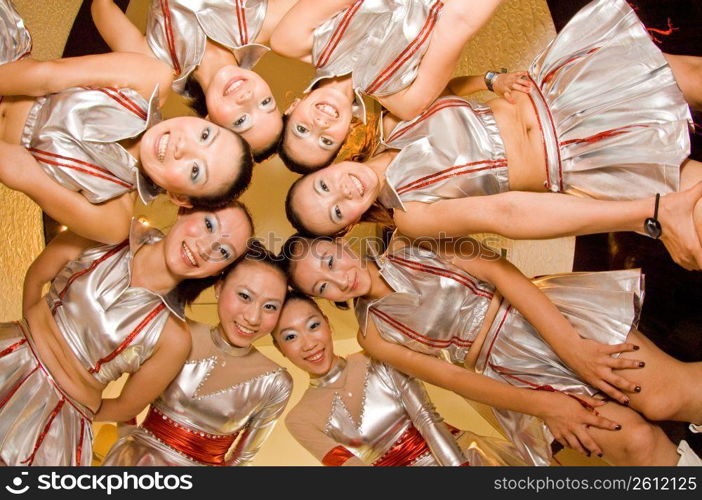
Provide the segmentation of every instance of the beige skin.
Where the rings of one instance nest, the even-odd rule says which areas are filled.
[[[509,96],[488,101],[500,130],[509,164],[509,182],[513,191],[487,196],[441,200],[430,204],[415,202],[405,202],[406,211],[394,210],[393,217],[395,224],[402,233],[412,238],[431,237],[458,237],[483,232],[491,232],[515,239],[537,239],[620,231],[641,231],[646,218],[650,217],[655,203],[654,197],[630,201],[605,201],[578,197],[566,194],[545,192],[545,160],[543,150],[543,137],[531,102],[524,93],[530,86],[518,74],[506,75],[504,83],[509,85]],[[298,185],[293,204],[306,226],[317,234],[334,234],[357,222],[378,196],[385,182],[385,170],[396,153],[391,151],[377,156],[364,163],[342,162],[308,175]],[[658,216],[664,229],[662,239],[672,258],[685,269],[696,270],[702,266],[702,205],[699,201],[702,194],[702,164],[688,159],[681,173],[682,191],[662,196]],[[485,88],[483,77],[460,77],[452,82],[452,89],[458,93],[469,93]],[[389,134],[397,123],[397,119],[386,117],[383,124],[385,135]],[[353,188],[355,175],[364,186],[360,191]],[[321,181],[328,186],[327,192],[320,188]]]
[[[209,114],[208,118],[219,125],[238,133],[249,143],[255,152],[264,149],[277,137],[282,127],[282,119],[269,85],[257,73],[240,68],[235,56],[230,50],[208,38],[202,62],[194,72],[194,76],[205,92]],[[170,67],[156,58],[146,42],[146,38],[139,30],[111,0],[93,0],[91,9],[94,21],[100,33],[112,50],[116,52],[135,52],[148,57],[167,70],[171,76],[171,83],[174,76]],[[262,29],[254,42],[267,45],[273,30],[285,13],[295,4],[296,0],[275,0],[269,2]],[[227,87],[233,79],[241,79],[245,82],[236,92],[226,93]]]
[[[0,105],[0,181],[11,189],[22,191],[35,201],[50,216],[76,233],[88,239],[110,244],[118,243],[127,237],[136,194],[132,192],[100,204],[92,204],[82,195],[61,186],[47,175],[33,156],[20,145],[21,134],[29,112],[37,97],[84,85],[133,88],[148,100],[156,85],[167,92],[160,94],[163,101],[168,93],[170,75],[148,58],[135,54],[103,54],[41,62],[30,58],[0,66],[0,94],[5,96]],[[152,127],[137,139],[124,141],[120,144],[139,161],[144,173],[167,191],[171,201],[180,206],[191,207],[190,197],[220,193],[237,173],[231,167],[231,159],[242,157],[241,142],[229,131],[206,120],[192,117],[179,117],[163,121]],[[159,158],[158,143],[165,135],[169,138],[164,156]]]
[[[468,255],[446,243],[440,253],[455,265],[481,280],[493,283],[498,291],[489,309],[480,332],[472,346],[464,369],[383,340],[371,321],[364,336],[359,333],[358,340],[370,354],[404,372],[455,392],[467,398],[493,406],[531,414],[543,419],[559,442],[585,453],[603,454],[613,464],[644,465],[675,465],[679,459],[676,449],[661,430],[643,419],[698,421],[702,412],[702,390],[696,382],[702,374],[702,363],[682,363],[666,355],[638,332],[633,331],[624,344],[610,346],[583,339],[544,294],[507,261],[476,244],[472,254]],[[504,297],[534,326],[564,362],[587,382],[623,404],[586,399],[596,406],[599,418],[561,394],[519,389],[476,374],[472,370],[488,330],[496,315],[499,297]],[[294,283],[304,292],[335,301],[351,300],[356,297],[377,299],[393,292],[380,275],[374,263],[363,264],[341,239],[334,242],[316,241],[303,255],[298,255],[292,270]],[[613,433],[614,422],[621,424],[623,430]],[[611,356],[620,352],[618,359]]]
[[[67,231],[58,235],[45,249],[30,267],[25,278],[23,298],[23,314],[29,325],[40,359],[64,392],[80,403],[96,412],[96,420],[125,421],[133,417],[161,393],[181,368],[191,347],[190,335],[186,325],[171,314],[159,338],[153,355],[131,376],[118,398],[102,400],[102,392],[105,386],[97,381],[78,360],[61,333],[42,295],[42,287],[56,276],[65,265],[96,243]],[[245,250],[252,230],[245,215],[240,208],[225,208],[215,212],[195,212],[180,216],[166,238],[154,244],[141,247],[132,260],[132,286],[145,288],[164,295],[185,278],[202,278],[217,274]],[[203,240],[208,240],[214,235],[227,253],[217,263],[203,259],[198,250]],[[190,248],[195,260],[195,265],[184,259],[181,249],[183,244]],[[216,216],[219,226],[214,228],[207,220]]]

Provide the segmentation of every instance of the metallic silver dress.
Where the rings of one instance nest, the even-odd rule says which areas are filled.
[[[461,365],[482,325],[494,289],[427,250],[407,247],[379,257],[377,261],[381,275],[395,292],[380,299],[370,301],[361,299],[357,302],[356,313],[361,329],[365,330],[369,316],[384,339]],[[561,274],[534,280],[534,284],[551,300],[582,337],[608,344],[622,343],[637,325],[643,292],[643,279],[638,269],[606,272]],[[554,390],[592,395],[598,391],[585,383],[565,365],[519,312],[503,299],[477,360],[476,371],[509,384],[533,389]],[[551,436],[542,421],[534,417],[510,411],[494,410],[506,434],[518,448],[523,460],[536,465],[549,465]]]
[[[121,146],[117,141],[137,137],[160,119],[158,94],[156,89],[148,102],[135,91],[128,89],[102,88],[93,89],[76,87],[54,94],[37,98],[28,115],[20,142],[35,158],[49,176],[64,187],[81,193],[92,203],[101,203],[137,189],[140,197],[147,204],[163,190],[140,173],[136,159]]]
[[[134,222],[129,241],[115,246],[102,245],[88,249],[75,260],[68,263],[53,281],[46,300],[60,332],[80,363],[103,385],[126,373],[133,373],[151,356],[170,312],[183,319],[183,305],[173,292],[162,296],[143,288],[131,287],[130,264],[133,255],[140,246],[161,240],[163,234]],[[90,465],[92,456],[92,412],[63,393],[36,355],[31,334],[25,323],[2,324],[0,329],[0,457],[6,465]]]
[[[112,466],[147,466],[248,465],[266,440],[287,403],[292,390],[292,378],[287,372],[254,349],[234,348],[222,339],[219,328],[211,329],[212,354],[205,358],[188,360],[178,375],[152,405],[144,422],[138,427],[134,427],[112,447],[102,464]],[[225,388],[203,394],[205,381],[212,382],[213,378],[226,379]],[[246,372],[245,380],[233,384],[234,373]],[[228,376],[217,369],[225,364],[230,372]],[[232,449],[230,456],[225,456]]]
[[[316,69],[316,74],[307,91],[322,79],[351,74],[354,89],[357,94],[357,104],[362,105],[361,93],[373,96],[392,95],[409,86],[416,78],[419,64],[429,45],[433,31],[443,6],[441,0],[356,0],[351,6],[337,13],[315,29],[312,52],[312,62]]]
[[[330,371],[322,377],[311,379],[309,387],[299,402],[286,417],[286,425],[294,438],[325,465],[334,466],[348,464],[382,466],[452,466],[523,465],[512,446],[504,440],[479,436],[447,426],[436,411],[421,383],[361,353],[355,353],[346,359],[337,357]]]
[[[146,39],[151,49],[158,59],[172,67],[177,76],[172,85],[175,91],[182,94],[188,77],[200,63],[204,55],[206,42],[208,38],[228,48],[234,52],[241,67],[251,69],[269,49],[262,45],[254,43],[262,27],[267,7],[267,0],[152,0],[147,20]]]
[[[30,54],[32,47],[32,40],[30,34],[26,28],[22,19],[10,0],[0,0],[0,64],[4,64],[10,62],[18,60]]]
[[[544,138],[547,163],[547,189],[605,199],[634,199],[679,190],[680,163],[689,156],[690,146],[688,131],[689,110],[668,63],[624,0],[598,0],[583,8],[532,64],[529,72],[536,85],[530,94]],[[492,111],[484,105],[452,96],[441,98],[414,120],[399,123],[383,142],[383,146],[401,150],[386,171],[387,182],[378,198],[385,207],[404,209],[403,202],[414,201],[429,203],[439,200],[493,194],[509,190],[505,150]]]

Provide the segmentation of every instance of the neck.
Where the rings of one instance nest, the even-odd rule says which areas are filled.
[[[166,265],[165,252],[165,238],[155,243],[148,245],[143,245],[135,254],[132,261],[132,281],[131,285],[144,288],[160,295],[165,295],[178,285],[181,279],[173,275]]]
[[[269,45],[271,35],[278,25],[280,21],[287,13],[299,0],[268,0],[266,12],[262,27],[255,41],[257,43]]]
[[[397,152],[393,150],[391,151],[386,151],[379,154],[364,162],[364,165],[374,171],[378,179],[378,192],[380,192],[384,186],[386,181],[385,173],[388,166],[394,158]]]
[[[371,280],[371,286],[369,291],[366,295],[367,298],[374,300],[381,298],[393,292],[393,291],[380,274],[380,269],[374,260],[370,259],[367,263]]]
[[[139,137],[119,141],[120,146],[121,146],[133,157],[134,157],[138,163],[140,159],[140,144],[143,134],[137,136]]]
[[[353,84],[350,74],[345,76],[327,78],[319,82],[317,86],[319,88],[327,88],[334,89],[344,94],[348,99],[350,104],[354,103],[355,95],[353,88]]]
[[[206,43],[205,52],[200,64],[192,74],[205,92],[210,85],[215,75],[223,66],[232,65],[238,65],[235,55],[228,49],[208,39]]]
[[[321,375],[314,375],[310,374],[310,385],[313,387],[324,387],[335,382],[343,371],[346,365],[346,362],[344,358],[335,355],[328,371]]]

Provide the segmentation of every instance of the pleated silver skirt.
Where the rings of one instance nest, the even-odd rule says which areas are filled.
[[[544,134],[547,163],[547,189],[603,199],[635,199],[678,190],[681,163],[690,153],[689,126],[691,119],[688,107],[663,54],[653,43],[637,16],[624,0],[595,0],[580,10],[530,67],[529,73],[536,85],[530,94]]]
[[[32,40],[30,35],[25,26],[23,21],[10,0],[0,0],[0,64],[11,62],[22,58],[30,53],[32,46]]]
[[[72,399],[62,391],[38,358],[26,322],[0,323],[0,458],[5,465],[24,466],[30,465],[61,466],[90,465],[92,460],[92,446],[93,438],[91,424],[94,416],[90,410]]]
[[[643,277],[638,269],[606,272],[558,274],[535,280],[535,284],[544,292],[582,337],[607,344],[623,343],[631,331],[637,327],[643,296]],[[513,306],[504,299],[487,335],[476,363],[476,371],[499,381],[523,388],[553,390],[577,394],[595,395],[598,391],[581,380],[570,368],[566,366],[539,334]],[[551,457],[550,445],[554,438],[540,419],[516,412],[494,409],[495,415],[507,436],[515,445],[526,461],[535,465],[549,465]]]

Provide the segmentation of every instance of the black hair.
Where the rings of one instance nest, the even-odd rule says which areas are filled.
[[[231,201],[239,197],[248,187],[252,179],[253,167],[253,159],[250,146],[240,135],[225,129],[238,139],[242,152],[238,162],[239,173],[233,177],[230,184],[217,194],[205,196],[191,197],[189,199],[194,208],[209,210],[216,209],[225,206]]]
[[[259,150],[258,151],[254,150],[253,153],[253,158],[255,163],[261,163],[271,157],[278,150],[280,141],[283,133],[283,129],[282,128],[280,134],[273,138],[270,143]]]
[[[278,156],[288,169],[299,174],[307,174],[323,168],[331,164],[335,159],[343,145],[343,143],[334,151],[332,153],[327,161],[316,165],[309,164],[305,164],[291,157],[286,148],[286,132],[289,121],[289,115],[283,114],[283,126],[279,142],[277,148]]]
[[[189,99],[188,104],[195,112],[199,116],[203,118],[207,116],[208,112],[205,94],[201,86],[197,81],[192,72],[185,81],[184,92]]]
[[[222,276],[226,276],[239,262],[245,258],[248,252],[249,242],[247,242],[247,250],[240,255],[219,274],[197,279],[191,278],[183,280],[176,286],[176,292],[177,296],[184,304],[192,304],[204,290],[214,285]],[[250,232],[249,234],[253,234],[254,230],[253,220],[247,207],[242,203],[236,200],[231,200],[228,204],[219,208],[222,209],[232,207],[239,209],[243,212],[249,224]],[[179,214],[187,214],[197,211],[197,209],[180,208]]]
[[[280,252],[279,257],[287,276],[290,287],[300,293],[304,294],[296,284],[293,278],[293,263],[296,259],[298,245],[307,245],[309,249],[315,241],[322,241],[335,242],[334,238],[328,236],[312,237],[300,234],[301,233],[295,233],[286,240]],[[334,302],[336,307],[343,310],[348,310],[350,306],[345,302]]]

